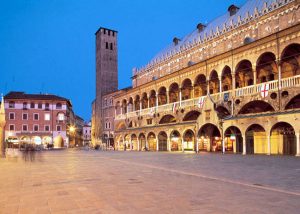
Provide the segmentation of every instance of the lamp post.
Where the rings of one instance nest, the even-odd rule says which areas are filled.
[[[74,146],[76,141],[75,140],[75,135],[76,127],[74,125],[70,125],[69,128],[69,133],[70,137],[73,137],[74,141]]]

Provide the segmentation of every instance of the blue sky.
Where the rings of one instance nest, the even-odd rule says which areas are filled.
[[[225,13],[230,4],[242,5],[247,0],[212,0],[208,1],[198,0],[150,0],[146,1],[138,0],[111,0],[0,0],[0,92],[5,94],[10,91],[23,91],[29,93],[47,93],[56,94],[68,98],[72,101],[75,113],[89,121],[91,114],[91,103],[95,96],[95,33],[100,26],[113,29],[118,31],[119,61],[119,87],[123,88],[131,85],[130,79],[133,67],[139,67],[145,64],[158,52],[170,43],[174,36],[181,37],[193,31],[198,23],[206,23]]]

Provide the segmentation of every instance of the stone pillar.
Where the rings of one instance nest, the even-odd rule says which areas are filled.
[[[279,59],[277,64],[278,66],[278,84],[279,90],[281,90],[281,86],[282,72],[282,67]]]
[[[300,132],[295,133],[296,135],[296,156],[300,156]]]
[[[196,153],[200,152],[199,151],[199,147],[198,140],[196,137]]]
[[[140,151],[140,141],[138,137],[137,138],[137,151]]]
[[[207,81],[207,93],[208,95],[210,93],[210,89],[209,84],[210,86],[209,81]]]
[[[271,138],[269,134],[267,134],[267,142],[268,150],[267,155],[270,155],[271,153]]]
[[[242,135],[243,141],[243,153],[241,154],[246,155],[246,136],[244,135]]]
[[[180,87],[179,89],[179,106],[181,106],[182,98],[182,92]]]
[[[232,77],[232,89],[233,91],[236,87],[236,82],[235,73],[231,73]]]
[[[257,81],[257,74],[256,69],[256,65],[254,65],[255,70],[254,68],[253,73],[253,84],[256,85]]]
[[[156,95],[156,108],[158,105],[158,92]]]
[[[121,107],[121,116],[123,113],[123,104]]]
[[[157,134],[156,137],[156,151],[159,151],[159,142]]]
[[[222,93],[222,76],[219,81],[219,92]]]
[[[140,101],[140,112],[142,109],[142,101]]]
[[[145,134],[145,146],[148,150],[149,148],[148,141],[146,133]]]
[[[150,96],[148,99],[148,108],[150,108]]]
[[[195,93],[194,86],[192,86],[191,97],[192,99],[195,98]]]
[[[167,139],[167,147],[168,147],[167,149],[170,153],[171,149],[171,144],[169,136]]]
[[[169,98],[169,90],[166,90],[167,102],[168,103],[170,103]]]

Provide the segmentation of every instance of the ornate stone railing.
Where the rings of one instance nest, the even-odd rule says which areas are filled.
[[[190,99],[176,102],[176,109],[197,106],[198,106],[200,98],[211,99],[214,103],[225,99],[225,93],[229,100],[232,96],[236,97],[247,96],[259,93],[263,90],[267,88],[270,92],[279,90],[279,81],[277,80],[267,82],[236,89],[223,92],[195,98]],[[155,113],[168,112],[173,110],[174,103],[169,103],[167,104],[140,110],[127,113],[128,114],[122,114],[116,115],[115,119],[118,120],[139,116],[150,115]],[[293,87],[300,86],[300,75],[281,79],[280,86],[281,84],[281,89]]]

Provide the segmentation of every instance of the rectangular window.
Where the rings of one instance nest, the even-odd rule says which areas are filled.
[[[46,103],[45,106],[45,110],[49,110],[49,103]]]
[[[23,109],[26,110],[27,108],[27,103],[25,101],[23,104]]]
[[[147,125],[151,125],[152,123],[152,119],[147,119]]]
[[[23,113],[22,118],[24,120],[28,120],[28,114],[27,113]]]
[[[15,127],[12,123],[10,126],[9,124],[9,129],[10,131],[14,131],[15,129]]]
[[[28,131],[28,125],[22,125],[22,131]]]
[[[45,126],[45,130],[46,132],[50,131],[50,126],[48,125]]]
[[[50,119],[50,113],[45,113],[44,118],[45,121],[49,121]]]
[[[60,121],[64,121],[64,114],[63,113],[59,113],[58,116],[58,120]]]
[[[34,120],[39,120],[39,114],[38,113],[34,113]]]
[[[31,103],[30,106],[30,108],[34,109],[35,107],[35,103]]]
[[[56,128],[57,131],[61,131],[61,126],[58,125]]]
[[[113,43],[110,43],[110,50],[113,50]]]
[[[15,118],[15,113],[9,113],[9,118],[10,120],[14,120]]]
[[[38,103],[38,109],[42,109],[42,103]]]
[[[107,41],[106,44],[106,49],[109,49],[109,45]]]
[[[11,101],[10,103],[9,101],[9,108],[15,108],[15,102]]]
[[[38,125],[34,125],[34,130],[35,132],[39,131],[39,126]]]
[[[108,30],[108,34],[110,37],[110,30]]]

